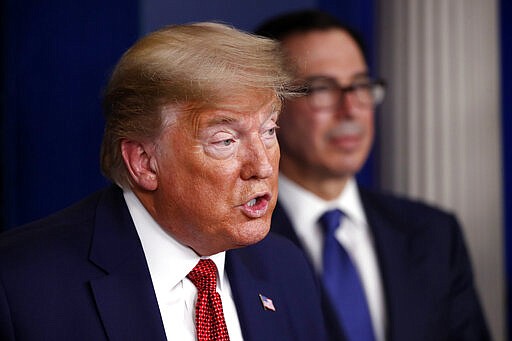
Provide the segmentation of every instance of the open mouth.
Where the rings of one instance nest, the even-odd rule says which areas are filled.
[[[270,193],[266,193],[259,196],[255,196],[243,205],[242,204],[242,209],[244,213],[248,216],[252,218],[259,218],[265,215],[268,209],[269,204],[271,197]]]

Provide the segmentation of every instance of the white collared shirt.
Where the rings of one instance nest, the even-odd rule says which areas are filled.
[[[179,341],[196,341],[195,322],[195,302],[197,295],[197,290],[195,286],[186,276],[191,271],[201,258],[191,249],[181,244],[162,229],[140,202],[133,192],[124,189],[123,194],[141,242],[149,269],[167,339]],[[227,275],[224,270],[225,260],[225,251],[208,257],[213,260],[218,269],[217,280],[217,291],[221,296],[224,314],[229,336],[231,341],[243,340],[240,326],[236,309]]]
[[[340,227],[336,232],[336,237],[347,251],[355,265],[362,281],[367,300],[374,329],[376,336],[376,340],[381,341],[385,340],[386,317],[384,296],[377,258],[371,234],[354,178],[349,180],[340,196],[334,201],[326,201],[296,184],[280,173],[279,178],[279,201],[286,211],[291,220],[292,224],[318,275],[322,274],[322,253],[323,233],[318,221],[321,216],[329,209],[338,208],[345,213]]]

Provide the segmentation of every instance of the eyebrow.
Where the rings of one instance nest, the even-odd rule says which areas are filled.
[[[210,127],[212,126],[237,123],[238,119],[234,117],[233,117],[228,114],[219,114],[219,116],[214,117],[207,120],[206,122],[206,126]],[[274,102],[271,106],[269,112],[270,113],[266,116],[269,118],[274,114],[278,115],[280,111],[276,110],[281,106],[278,102]]]
[[[227,124],[231,124],[236,122],[237,120],[233,117],[232,117],[225,115],[221,115],[223,116],[214,117],[208,120],[206,123],[207,126],[211,126]]]
[[[310,82],[312,81],[325,79],[326,80],[332,80],[336,81],[337,80],[333,77],[325,75],[313,75],[306,78],[305,81]],[[360,72],[355,74],[351,76],[351,79],[370,78],[369,72],[367,71],[363,71],[365,72]]]

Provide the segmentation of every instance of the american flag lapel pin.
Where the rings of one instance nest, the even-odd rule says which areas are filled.
[[[272,300],[269,298],[261,294],[259,294],[260,299],[263,306],[264,310],[276,311],[275,307]]]

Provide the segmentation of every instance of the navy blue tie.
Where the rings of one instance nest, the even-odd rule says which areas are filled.
[[[327,294],[337,314],[338,319],[349,341],[373,341],[375,340],[370,316],[363,288],[356,269],[348,254],[335,237],[335,232],[340,225],[343,214],[340,210],[337,209],[328,211],[321,216],[320,222],[324,230],[323,265],[323,270],[322,279]]]

